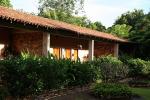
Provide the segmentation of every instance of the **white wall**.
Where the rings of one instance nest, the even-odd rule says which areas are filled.
[[[79,57],[81,61],[87,61],[89,59],[87,58],[89,54],[89,50],[78,50],[78,57]]]

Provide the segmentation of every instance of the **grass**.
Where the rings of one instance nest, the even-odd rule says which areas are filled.
[[[133,93],[134,93],[138,95],[143,97],[144,99],[145,100],[150,100],[150,88],[132,88]]]

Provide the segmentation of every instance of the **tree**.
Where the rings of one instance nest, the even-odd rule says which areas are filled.
[[[105,26],[104,26],[99,22],[94,22],[94,23],[89,20],[86,16],[80,16],[82,17],[76,16],[74,15],[76,15],[80,12],[78,11],[83,11],[83,6],[84,0],[40,0],[39,3],[40,4],[39,9],[39,16],[42,16],[47,18],[51,18],[51,19],[63,21],[68,23],[73,24],[80,26],[89,28],[100,31],[105,31]]]
[[[11,7],[12,7],[11,2],[10,4],[10,0],[0,0],[0,6]]]
[[[128,39],[133,42],[136,42],[138,45],[137,50],[132,54],[136,54],[132,56],[138,57],[144,59],[150,59],[150,54],[149,49],[150,51],[150,44],[149,46],[150,42],[150,11],[148,14],[144,14],[143,11],[144,10],[133,10],[135,11],[125,13],[121,15],[122,16],[118,18],[114,24],[114,25],[119,24],[124,24],[132,26],[132,28],[129,33]]]
[[[85,23],[87,19],[86,17],[78,17],[72,16],[76,14],[77,14],[77,10],[80,9],[84,8],[83,7],[83,0],[39,0],[39,5],[40,3],[39,10],[39,16],[43,16],[44,17],[56,20],[64,21],[64,22],[76,24],[80,26],[84,26],[83,23]],[[77,4],[81,4],[79,5],[77,7]]]
[[[130,31],[132,27],[128,25],[124,24],[120,25],[121,24],[116,24],[118,25],[115,25],[111,27],[110,26],[107,30],[107,32],[118,36],[118,37],[127,38],[128,38],[129,34]]]
[[[53,19],[62,20],[58,18],[58,15],[62,15],[64,17],[79,13],[80,12],[78,11],[83,9],[83,6],[84,0],[39,0],[39,5],[40,3],[39,10],[40,11],[39,15],[43,16],[44,14],[44,16],[48,14],[48,16],[52,18]]]
[[[150,11],[149,13],[144,15],[140,20],[137,21],[139,22],[135,24],[135,28],[131,33],[129,37],[130,40],[136,42],[140,44],[140,50],[138,54],[139,54],[139,56],[145,59],[150,59],[150,54],[149,49],[150,51],[150,44],[149,46],[150,42]]]
[[[143,10],[141,10],[133,9],[135,10],[131,12],[129,11],[123,14],[115,21],[114,25],[119,24],[124,24],[132,26],[132,29],[129,31],[135,30],[135,24],[139,23],[139,21],[144,15],[144,14]]]
[[[102,23],[97,21],[93,23],[90,21],[89,22],[87,26],[85,27],[90,28],[91,28],[91,29],[103,32],[107,31],[106,30],[105,26],[102,25]]]

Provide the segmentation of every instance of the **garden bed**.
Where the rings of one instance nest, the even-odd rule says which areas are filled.
[[[129,97],[124,97],[122,96],[118,97],[104,98],[100,98],[96,96],[94,96],[90,87],[90,85],[87,85],[82,87],[78,86],[62,89],[47,91],[45,91],[38,95],[32,95],[24,97],[18,98],[9,97],[5,100],[17,100],[15,99],[22,100],[149,100],[150,97],[149,92],[150,94],[150,89],[144,88],[131,88],[133,93],[133,95]]]
[[[105,100],[107,99],[101,99],[92,95],[91,92],[92,91],[88,88],[85,89],[81,88],[77,88],[75,89],[67,90],[63,91],[65,90],[62,91],[66,93],[62,95],[56,95],[58,96],[51,97],[51,93],[50,95],[49,92],[46,93],[37,97],[36,99],[41,100],[41,99],[44,100],[44,99],[49,100]],[[113,98],[107,100],[145,100],[142,98],[142,97],[136,95],[132,96],[130,99],[124,98]],[[61,93],[61,91],[58,92]],[[69,92],[70,91],[72,92]]]

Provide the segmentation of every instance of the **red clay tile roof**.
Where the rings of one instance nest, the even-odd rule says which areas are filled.
[[[62,29],[71,31],[76,32],[76,33],[85,35],[98,37],[101,38],[115,41],[120,42],[128,42],[128,41],[115,36],[114,35],[102,32],[101,32],[94,30],[82,27],[74,25],[59,21],[49,19],[33,15],[17,11],[9,8],[3,7],[0,6],[0,18],[8,20],[13,20],[11,21],[19,22],[24,24],[28,24],[45,27],[51,28]]]

